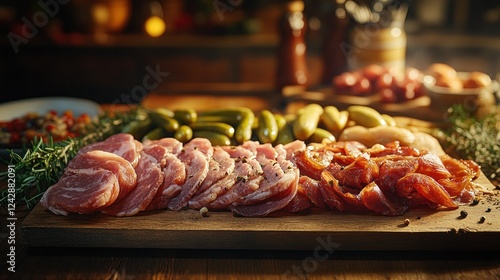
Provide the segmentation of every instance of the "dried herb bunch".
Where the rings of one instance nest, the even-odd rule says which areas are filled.
[[[455,105],[449,109],[448,116],[451,126],[442,132],[444,133],[443,144],[446,150],[456,154],[460,158],[473,160],[480,165],[483,172],[490,180],[499,182],[500,178],[500,107],[497,106],[495,110],[480,117],[469,111],[462,105]]]
[[[124,126],[136,118],[137,110],[134,109],[129,111],[113,114],[105,113],[98,117],[97,121],[93,122],[88,128],[89,133],[83,136],[76,138],[70,138],[59,142],[55,142],[50,139],[45,142],[41,139],[36,139],[32,142],[24,155],[20,155],[13,151],[10,152],[10,161],[5,163],[14,166],[16,187],[15,188],[15,205],[25,206],[29,209],[33,207],[39,200],[47,188],[58,181],[69,161],[78,153],[79,149],[88,144],[103,140],[112,135],[121,132]],[[12,201],[8,201],[8,190],[6,189],[0,193],[0,204],[6,208],[8,203],[12,203]],[[6,171],[0,174],[0,180],[5,180],[8,175]]]

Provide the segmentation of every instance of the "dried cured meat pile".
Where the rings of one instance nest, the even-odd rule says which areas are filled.
[[[164,209],[175,210],[190,209],[229,210],[239,216],[264,216],[276,211],[299,212],[312,207],[316,207],[338,211],[371,211],[384,215],[401,215],[413,206],[423,205],[433,208],[456,209],[460,204],[472,202],[476,192],[472,180],[480,174],[480,167],[472,161],[459,160],[400,145],[396,142],[368,147],[354,141],[343,141],[308,145],[298,140],[285,145],[273,145],[250,141],[237,146],[214,146],[205,138],[196,138],[185,144],[171,138],[138,142],[129,134],[122,133],[110,137],[106,140],[86,146],[69,163],[61,179],[44,193],[40,203],[55,214],[86,213],[100,212],[115,216],[132,216],[142,211]]]

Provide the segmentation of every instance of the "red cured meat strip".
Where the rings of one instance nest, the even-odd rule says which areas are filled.
[[[79,152],[80,154],[95,150],[99,150],[108,152],[113,153],[122,157],[130,162],[133,166],[137,165],[138,160],[142,149],[142,144],[134,139],[132,135],[123,133],[122,133],[111,136],[103,141],[90,144],[82,148]]]
[[[431,177],[427,175],[416,173],[409,173],[399,180],[396,187],[398,194],[402,197],[408,197],[412,192],[417,191],[421,196],[430,201],[448,208],[455,209],[459,206],[452,200],[450,196],[443,187],[436,180]]]
[[[101,212],[115,216],[132,216],[146,209],[156,193],[163,180],[163,174],[156,159],[148,155],[143,153],[135,169],[138,175],[137,186],[121,200],[114,203],[110,206],[100,210]]]
[[[372,181],[379,176],[379,167],[375,162],[371,160],[368,154],[363,154],[358,157],[350,164],[344,167],[336,164],[333,164],[326,168],[328,169],[339,182],[340,185],[354,188],[361,189]]]
[[[437,180],[451,177],[451,173],[446,169],[439,156],[429,153],[418,157],[417,170],[416,168],[415,172],[427,175]]]
[[[366,186],[362,189],[359,195],[361,202],[369,209],[380,214],[388,216],[394,216],[403,214],[408,208],[408,205],[402,203],[394,202],[387,198],[382,191],[374,181]]]

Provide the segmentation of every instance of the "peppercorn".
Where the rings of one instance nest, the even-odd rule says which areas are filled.
[[[488,207],[485,212],[489,213],[490,211],[491,213],[491,208]]]
[[[479,221],[479,223],[484,223],[486,218],[483,216],[482,216]]]
[[[460,214],[459,218],[463,219],[466,218],[468,214],[467,211],[463,210],[460,212]]]
[[[404,221],[404,225],[407,226],[410,224],[410,219],[405,219]]]

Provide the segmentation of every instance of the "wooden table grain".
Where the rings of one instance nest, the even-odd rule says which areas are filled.
[[[500,279],[500,257],[497,251],[461,251],[459,247],[454,251],[355,251],[317,250],[313,247],[309,250],[292,251],[284,250],[206,250],[150,249],[94,248],[44,248],[28,247],[20,241],[15,245],[16,253],[16,261],[15,272],[8,271],[4,261],[0,275],[0,279],[128,279],[132,280],[137,279],[440,279]],[[8,254],[9,246],[2,237],[1,253],[3,257]],[[2,235],[6,236],[5,227],[2,227]]]

